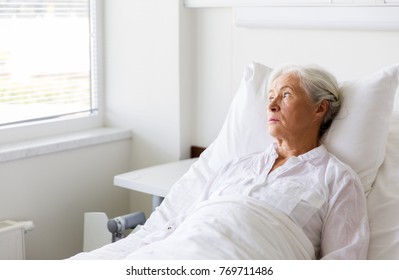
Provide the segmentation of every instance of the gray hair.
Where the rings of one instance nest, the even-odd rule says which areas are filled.
[[[295,65],[285,65],[275,69],[274,69],[270,75],[267,86],[268,92],[274,80],[280,76],[287,73],[292,73],[298,77],[301,85],[310,98],[315,103],[319,103],[326,99],[329,103],[329,106],[320,127],[319,134],[319,138],[321,138],[331,125],[334,119],[338,113],[341,106],[340,92],[336,78],[330,73],[321,67],[314,65],[303,66]]]

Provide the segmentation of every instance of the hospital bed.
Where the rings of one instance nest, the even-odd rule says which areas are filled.
[[[259,227],[260,220],[270,224],[281,223],[285,225],[285,218],[269,209],[262,210],[272,213],[266,217],[258,214],[258,205],[252,200],[244,200],[249,209],[244,209],[240,203],[232,205],[227,199],[222,199],[216,203],[208,204],[210,210],[200,209],[198,219],[204,219],[200,228],[196,227],[196,218],[191,218],[186,225],[179,229],[174,228],[181,214],[188,210],[200,195],[205,182],[211,178],[217,170],[229,161],[239,156],[264,150],[272,141],[267,131],[266,113],[266,84],[271,68],[259,63],[253,62],[245,68],[240,86],[231,104],[223,126],[217,137],[190,168],[175,184],[162,203],[136,231],[125,238],[91,252],[78,254],[72,259],[92,259],[145,258],[156,252],[160,253],[153,258],[167,259],[171,258],[184,259],[205,258],[209,259],[232,258],[242,258],[255,259],[264,256],[252,248],[263,246],[272,252],[274,247],[282,246],[270,258],[295,259],[307,258],[307,249],[301,235],[287,226],[283,229],[273,229],[266,233],[264,228]],[[398,89],[399,77],[399,63],[385,68],[360,79],[340,82],[342,94],[342,108],[323,141],[328,150],[353,168],[359,175],[367,197],[371,236],[368,259],[399,259],[399,106],[394,104]],[[162,240],[171,229],[177,234],[177,238],[169,238],[174,251],[169,251],[157,246],[157,240]],[[198,254],[179,253],[180,242],[183,238],[194,240],[186,246],[191,246]],[[139,248],[150,242],[146,254],[141,254]],[[219,204],[227,205],[229,210],[223,215]],[[284,248],[285,243],[294,243],[291,248]],[[292,248],[296,246],[300,247],[293,252]],[[219,249],[213,251],[212,246]]]

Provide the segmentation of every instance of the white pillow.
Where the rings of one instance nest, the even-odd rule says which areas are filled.
[[[396,91],[398,87],[399,71],[399,64],[379,71],[362,79],[350,81],[344,81],[340,83],[342,102],[341,110],[333,123],[324,140],[327,149],[344,162],[350,165],[359,175],[366,191],[370,190],[384,158],[385,150],[385,145],[387,141],[389,123]],[[201,157],[202,161],[197,164],[206,165],[210,172],[215,171],[231,159],[242,155],[264,150],[272,141],[267,128],[267,95],[266,91],[267,81],[271,68],[258,63],[251,63],[245,69],[241,84],[232,103],[224,124],[219,134],[215,140],[204,152]]]
[[[217,137],[213,142],[201,155],[201,159],[211,170],[215,171],[231,160],[237,157],[248,154],[262,151],[272,143],[273,139],[268,133],[267,116],[267,95],[266,90],[268,78],[272,69],[261,64],[252,62],[244,70],[243,76],[238,90],[231,104],[225,121]]]
[[[370,190],[373,183],[377,175],[378,170],[384,159],[390,121],[396,92],[398,87],[399,77],[399,64],[397,64],[379,71],[362,79],[341,82],[340,86],[342,97],[342,106],[340,111],[327,134],[324,143],[329,151],[335,155],[341,160],[351,166],[359,175],[366,192]]]

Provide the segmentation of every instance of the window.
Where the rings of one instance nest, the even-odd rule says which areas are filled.
[[[97,86],[97,67],[96,14],[95,1],[82,0],[0,0],[0,127],[23,123],[62,118],[68,116],[87,116],[97,114],[98,109]]]

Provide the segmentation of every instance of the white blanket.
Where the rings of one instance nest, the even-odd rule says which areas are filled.
[[[314,250],[312,245],[301,229],[296,226],[288,217],[273,208],[267,206],[253,198],[240,196],[221,197],[200,203],[169,236],[163,239],[142,247],[127,256],[126,259],[184,259],[188,260],[193,259],[314,259]]]

